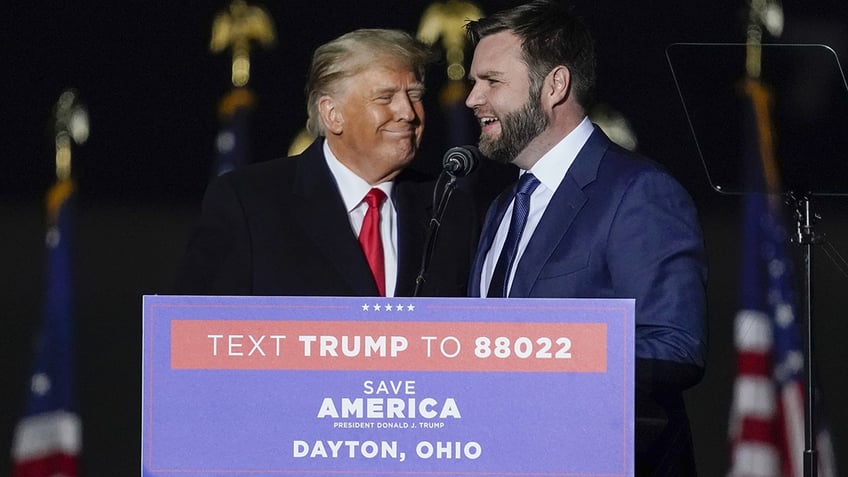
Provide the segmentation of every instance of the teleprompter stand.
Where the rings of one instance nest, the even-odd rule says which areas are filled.
[[[801,245],[804,252],[803,320],[806,328],[806,340],[804,344],[806,377],[804,476],[813,477],[817,475],[814,416],[815,390],[813,327],[813,246],[824,242],[814,229],[818,215],[813,211],[812,200],[814,196],[848,196],[848,168],[844,156],[848,148],[848,136],[841,130],[848,115],[848,86],[837,55],[829,46],[815,44],[756,44],[761,66],[757,82],[765,87],[771,112],[768,118],[758,117],[761,126],[764,119],[769,125],[754,132],[759,140],[767,129],[774,133],[765,142],[773,144],[772,156],[776,158],[775,169],[764,172],[782,180],[783,202],[793,207],[797,229],[793,241]],[[746,150],[750,153],[753,128],[744,125],[752,119],[750,98],[741,91],[750,49],[748,44],[677,43],[669,46],[666,53],[701,159],[712,188],[723,194],[780,193],[778,189],[758,186],[749,181],[746,172]]]

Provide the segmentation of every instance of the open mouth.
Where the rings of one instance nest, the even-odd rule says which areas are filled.
[[[489,132],[500,121],[495,117],[477,117],[481,127],[482,132]]]

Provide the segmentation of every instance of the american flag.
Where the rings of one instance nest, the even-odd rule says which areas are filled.
[[[788,237],[774,196],[753,194],[746,198],[743,239],[742,297],[741,308],[736,317],[734,338],[737,355],[737,374],[731,411],[730,436],[732,447],[732,462],[730,475],[734,477],[799,477],[803,476],[804,426],[804,395],[803,380],[804,356],[797,322],[791,263],[787,253]]]
[[[213,175],[218,176],[247,164],[250,162],[250,143],[249,124],[250,116],[255,104],[255,96],[247,87],[234,87],[219,101],[219,108],[220,130],[217,136],[215,145],[217,153],[214,168]]]
[[[737,354],[737,372],[730,415],[729,434],[731,444],[730,477],[804,477],[804,457],[806,448],[805,423],[805,358],[797,315],[797,308],[791,258],[788,252],[789,239],[781,212],[782,204],[769,110],[772,96],[759,81],[749,78],[743,86],[751,105],[747,126],[748,187],[751,192],[744,199],[741,287],[741,305],[735,319],[734,341]],[[818,471],[821,477],[835,477],[835,462],[828,431],[821,425],[817,430]]]
[[[47,195],[48,229],[46,237],[47,255],[47,282],[43,322],[36,338],[34,360],[25,411],[14,431],[12,455],[14,477],[74,477],[78,475],[78,458],[81,448],[81,422],[73,403],[74,380],[71,264],[70,241],[72,216],[71,203],[74,187],[71,179],[59,180]]]

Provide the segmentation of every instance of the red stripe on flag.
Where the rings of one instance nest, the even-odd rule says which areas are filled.
[[[77,476],[78,460],[76,456],[61,453],[57,453],[27,461],[21,461],[15,462],[13,473],[13,477],[42,477],[65,476]]]
[[[770,357],[764,353],[744,352],[738,352],[737,366],[738,374],[741,375],[755,375],[767,377],[771,377],[771,368]]]
[[[739,440],[750,442],[757,442],[765,444],[774,445],[774,438],[775,428],[774,424],[771,420],[767,420],[750,417],[744,417],[742,421],[741,432]]]

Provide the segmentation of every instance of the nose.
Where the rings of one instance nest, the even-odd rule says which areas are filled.
[[[477,81],[472,87],[466,99],[465,104],[469,109],[474,109],[480,106],[483,102],[483,95],[481,91],[481,83]]]
[[[400,97],[401,99],[397,103],[396,114],[399,120],[411,122],[418,116],[415,106],[416,103],[408,97],[401,95]]]

